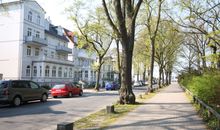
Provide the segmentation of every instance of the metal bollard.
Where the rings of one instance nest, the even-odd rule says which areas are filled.
[[[114,105],[110,105],[112,106],[106,106],[106,111],[108,114],[113,113],[114,113]]]
[[[74,124],[73,122],[62,122],[64,123],[57,124],[57,130],[73,130]]]

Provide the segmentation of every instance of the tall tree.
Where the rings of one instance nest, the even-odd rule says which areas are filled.
[[[154,68],[154,64],[155,58],[154,60],[155,54],[155,42],[157,35],[161,18],[162,4],[165,1],[163,0],[158,0],[158,2],[156,2],[152,0],[147,0],[145,1],[146,5],[146,10],[147,16],[145,24],[147,28],[150,41],[150,59],[150,70],[149,81],[149,85],[151,89],[152,92],[153,90],[153,76]],[[156,12],[156,13],[156,14],[153,13],[154,11]],[[154,4],[157,3],[157,5]],[[157,9],[156,11],[155,10],[156,9]]]
[[[107,6],[106,0],[102,0],[102,3],[109,23],[119,39],[122,47],[121,66],[121,75],[122,77],[120,93],[120,98],[119,102],[122,104],[134,104],[135,102],[135,96],[132,90],[132,79],[131,75],[132,69],[132,59],[134,42],[135,30],[136,17],[137,17],[140,7],[143,1],[144,0],[114,0],[111,4],[110,0],[108,4]],[[112,9],[115,13],[113,16],[111,13],[111,9],[108,5],[112,5],[113,4],[114,7]]]
[[[101,68],[104,63],[104,58],[112,43],[114,38],[113,37],[113,32],[111,28],[106,24],[106,20],[104,12],[105,11],[101,8],[96,8],[95,12],[90,14],[89,17],[82,19],[80,15],[79,16],[79,12],[80,8],[84,5],[79,1],[76,1],[75,6],[77,7],[70,7],[67,11],[69,14],[70,12],[70,17],[75,23],[81,34],[81,36],[79,40],[80,43],[88,49],[92,50],[92,52],[95,52],[97,57],[98,57],[97,63],[95,65],[96,71],[97,73],[95,89],[98,91],[99,91],[99,84],[100,78]]]

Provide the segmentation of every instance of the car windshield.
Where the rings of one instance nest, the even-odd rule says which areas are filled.
[[[65,86],[65,84],[58,84],[60,85],[56,85],[52,88],[58,89],[66,87]]]
[[[0,88],[6,88],[8,85],[9,84],[5,81],[0,81]]]

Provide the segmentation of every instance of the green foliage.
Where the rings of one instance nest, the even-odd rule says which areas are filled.
[[[216,71],[208,71],[203,73],[205,74],[199,75],[197,74],[199,73],[188,73],[182,74],[179,78],[179,83],[187,88],[196,96],[200,99],[209,104],[209,105],[213,105],[215,106],[220,103],[218,100],[220,96],[219,95],[218,93],[220,89],[220,71],[214,70]]]

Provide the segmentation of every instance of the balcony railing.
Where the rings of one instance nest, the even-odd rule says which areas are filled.
[[[58,64],[65,65],[69,65],[74,66],[74,65],[73,61],[71,61],[63,59],[54,58],[43,56],[44,57],[35,58],[34,62],[45,62]]]
[[[25,40],[25,41],[27,44],[31,44],[39,46],[47,46],[48,44],[47,40],[33,36],[27,36]]]
[[[57,51],[61,53],[72,53],[72,49],[69,48],[64,46],[58,46],[56,47],[56,51]]]

